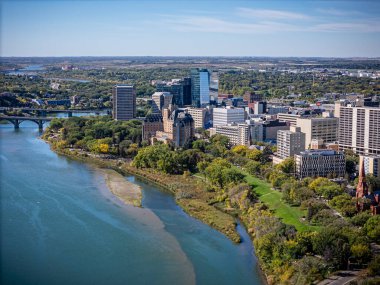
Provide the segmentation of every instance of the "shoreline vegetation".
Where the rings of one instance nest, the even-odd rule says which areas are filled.
[[[194,186],[196,187],[199,182],[195,177],[175,177],[175,182],[170,175],[155,172],[149,169],[139,169],[128,164],[128,162],[117,159],[104,158],[85,152],[79,152],[73,149],[58,149],[53,146],[49,140],[43,137],[44,141],[46,141],[56,153],[84,163],[94,164],[99,167],[102,172],[106,174],[106,179],[107,185],[112,193],[128,205],[141,206],[141,195],[139,205],[136,200],[131,201],[131,196],[127,193],[123,193],[122,186],[117,186],[121,177],[128,185],[134,185],[139,188],[140,187],[126,180],[122,175],[133,175],[145,182],[153,184],[163,190],[167,191],[173,195],[178,205],[189,215],[201,221],[222,233],[235,243],[240,243],[241,239],[236,229],[237,222],[234,217],[229,214],[225,213],[206,203],[198,199],[178,199],[182,194],[181,189],[177,185],[182,182],[187,182],[189,187]],[[116,181],[109,177],[111,175],[119,176]],[[119,174],[112,173],[114,171]],[[191,185],[193,183],[196,185]]]

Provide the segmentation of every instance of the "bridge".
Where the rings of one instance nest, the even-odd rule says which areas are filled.
[[[47,122],[49,122],[54,118],[50,117],[30,117],[12,116],[0,116],[0,120],[5,120],[11,122],[14,126],[15,130],[19,128],[21,123],[25,121],[30,121],[34,122],[39,126],[37,127],[41,130],[43,129],[43,125]]]
[[[68,117],[72,117],[73,113],[94,113],[98,115],[102,112],[107,112],[107,115],[108,114],[112,113],[110,109],[98,109],[90,110],[92,109],[87,110],[79,109],[66,109],[62,110],[58,109],[51,109],[31,108],[18,108],[0,107],[0,111],[4,113],[4,112],[9,111],[20,111],[26,113],[35,113],[39,116],[46,116],[48,112],[49,113],[67,113]]]

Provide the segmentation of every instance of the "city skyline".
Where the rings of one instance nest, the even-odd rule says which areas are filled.
[[[379,57],[380,35],[380,4],[373,1],[333,1],[288,1],[284,2],[266,1],[176,1],[78,1],[1,1],[1,56],[186,56],[260,56],[283,57]]]

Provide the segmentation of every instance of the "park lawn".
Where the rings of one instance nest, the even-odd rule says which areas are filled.
[[[259,200],[268,206],[272,210],[273,210],[276,216],[282,219],[285,224],[293,225],[299,231],[308,231],[306,230],[318,231],[320,227],[316,226],[311,226],[307,224],[302,222],[300,219],[304,216],[306,212],[301,210],[299,207],[293,207],[287,204],[281,200],[283,194],[279,191],[272,189],[270,184],[244,172],[243,172],[246,176],[247,183],[253,186],[253,190],[257,193]]]

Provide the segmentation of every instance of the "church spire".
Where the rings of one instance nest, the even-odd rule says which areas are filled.
[[[360,203],[359,199],[364,197],[368,195],[368,186],[366,182],[365,170],[364,163],[364,159],[362,159],[362,160],[359,171],[359,179],[356,190],[356,202],[358,210],[364,206]]]

